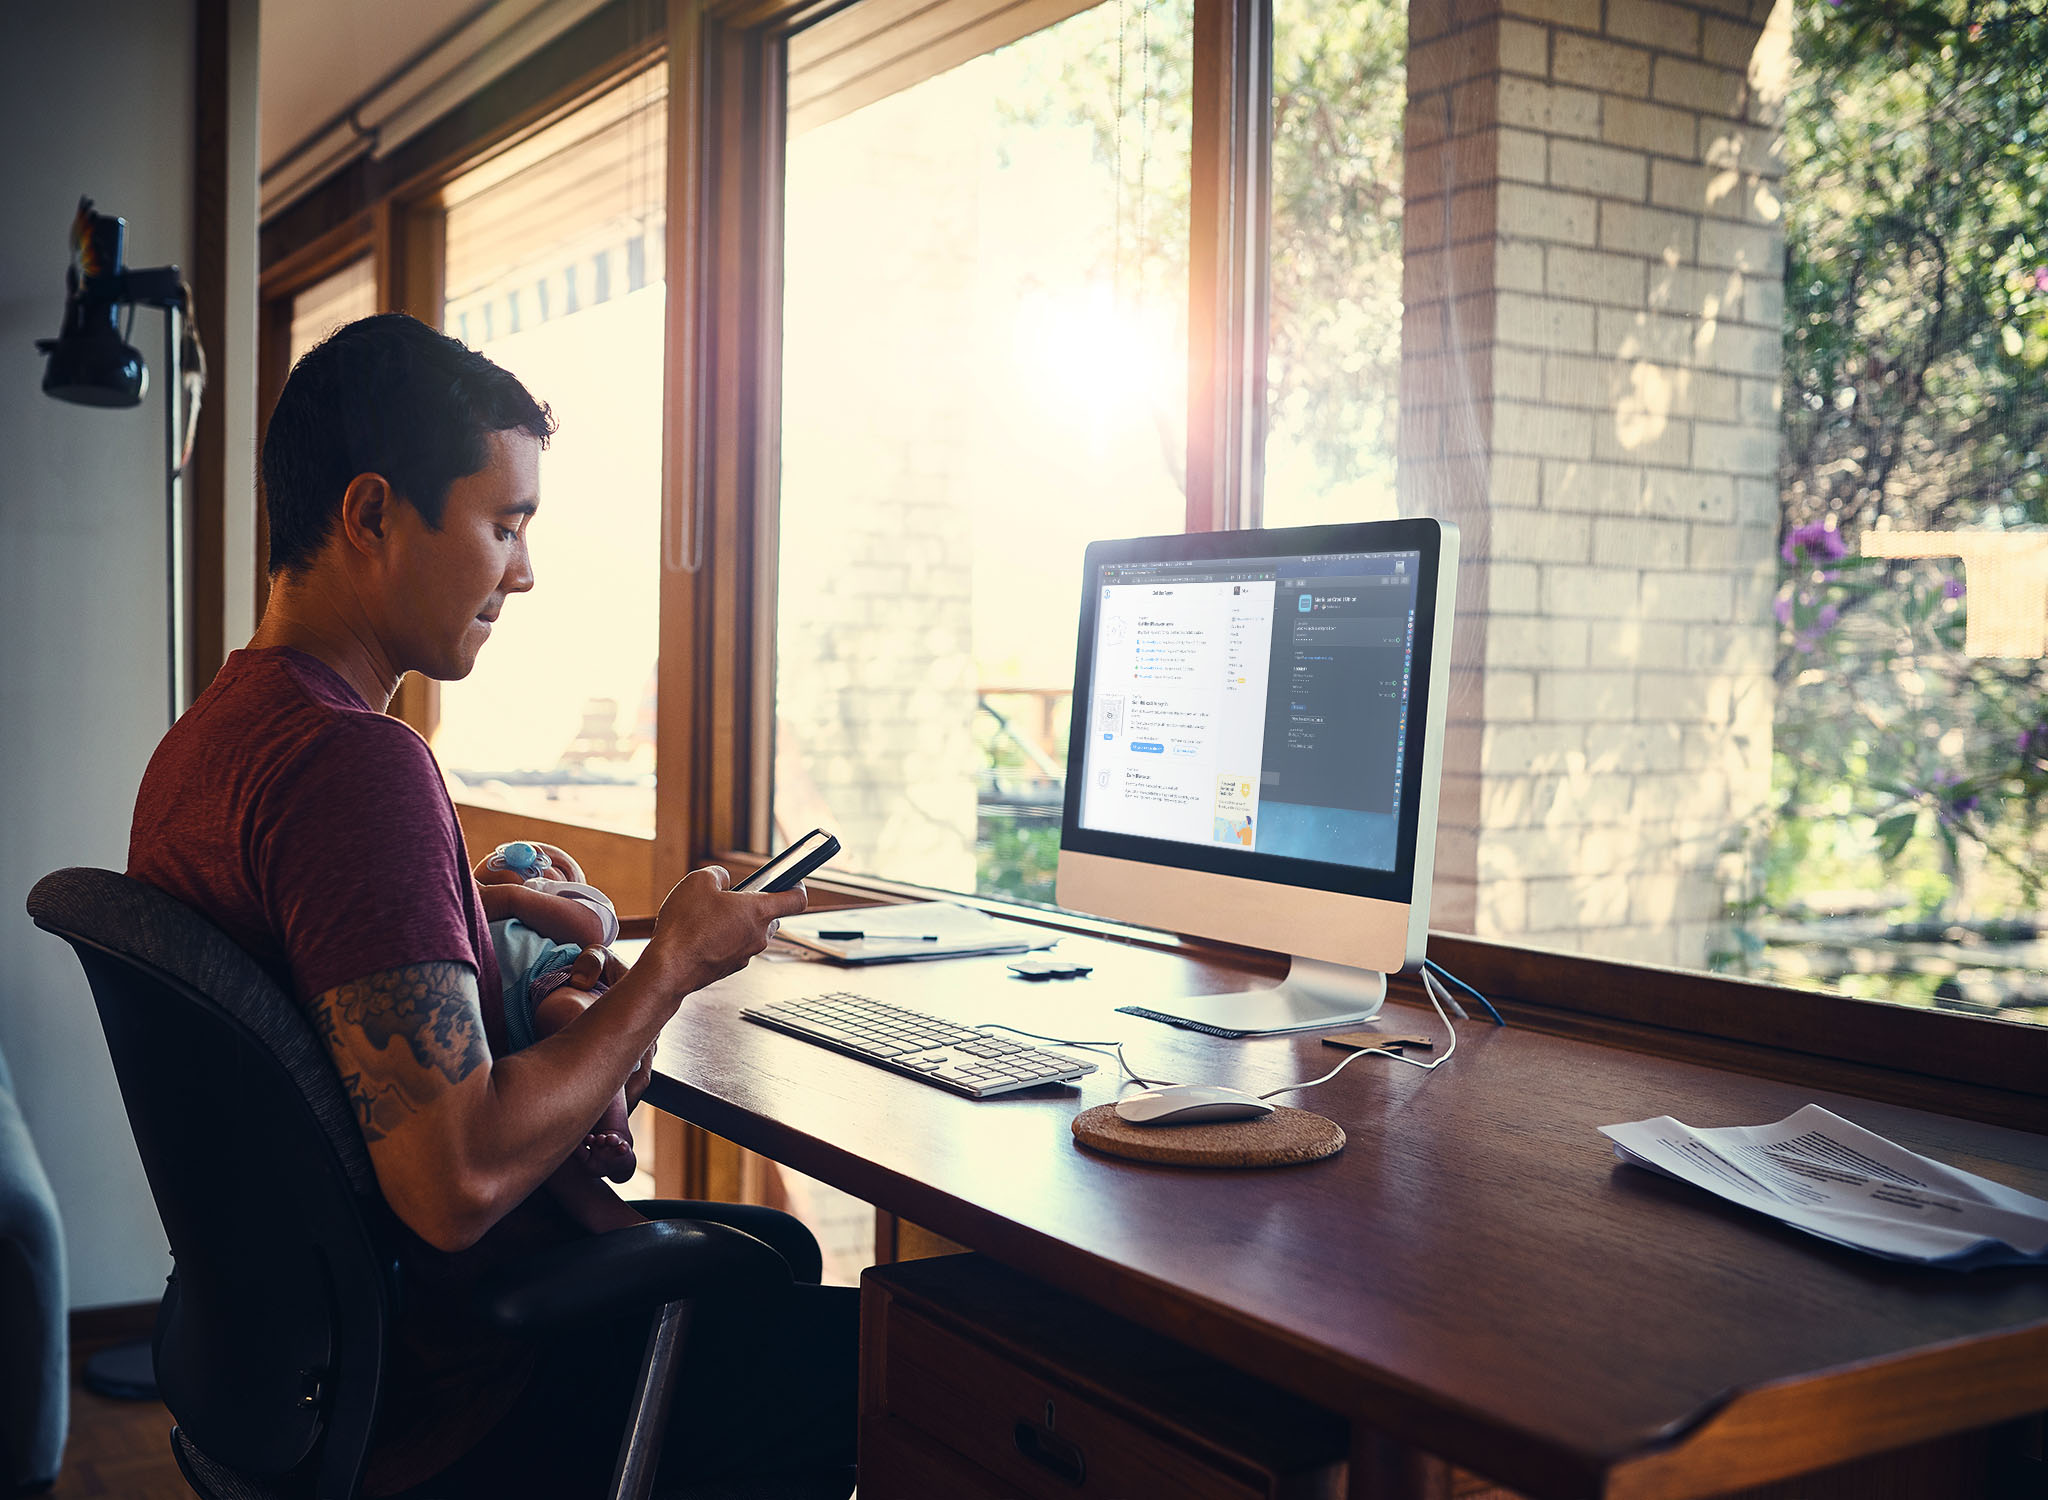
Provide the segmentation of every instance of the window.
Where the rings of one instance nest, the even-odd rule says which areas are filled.
[[[946,888],[1049,901],[1062,797],[1082,549],[1094,537],[1182,530],[1186,509],[1190,6],[1177,2],[1099,5],[830,119],[831,101],[804,102],[836,48],[820,26],[790,56],[792,107],[786,182],[773,814],[778,843],[824,824],[843,840],[838,867]]]
[[[1782,513],[1771,669],[1776,692],[1769,821],[1753,835],[1729,967],[1874,997],[2048,1023],[2042,920],[2048,913],[2048,639],[2048,407],[2048,245],[2038,199],[2048,172],[2048,87],[2037,18],[2000,8],[1934,16],[1882,45],[1851,16],[1800,13],[1785,133],[1786,268],[1779,486]]]
[[[433,745],[462,802],[651,838],[655,819],[654,749],[663,369],[665,93],[659,68],[644,72],[525,144],[458,177],[445,191],[445,329],[518,375],[553,410],[560,428],[541,462],[541,509],[530,527],[530,553],[545,593],[510,601],[471,677],[443,685]]]
[[[295,366],[300,358],[335,329],[376,312],[375,263],[366,255],[294,295],[291,300],[287,368]]]
[[[1280,526],[1388,518],[1398,514],[1395,479],[1401,342],[1403,154],[1407,19],[1403,0],[1280,0],[1273,13],[1270,293],[1263,525]]]

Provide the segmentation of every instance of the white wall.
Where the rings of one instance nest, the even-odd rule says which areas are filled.
[[[81,191],[129,221],[129,264],[191,263],[194,141],[194,0],[122,0],[91,6],[9,2],[0,58],[0,302],[0,952],[0,1036],[31,1132],[59,1197],[69,1250],[72,1303],[80,1307],[155,1299],[170,1265],[83,978],[70,949],[26,919],[26,891],[43,872],[73,863],[123,868],[134,788],[166,721],[164,594],[164,459],[160,313],[139,313],[133,339],[152,366],[152,391],[138,410],[112,411],[71,406],[43,396],[32,339],[56,334],[62,308],[68,225]],[[229,563],[230,591],[247,595],[249,526],[230,524],[242,554]],[[237,399],[252,385],[246,349],[223,351]],[[230,341],[253,338],[253,315],[245,308],[230,314]],[[247,456],[229,461],[230,493],[246,492]],[[245,61],[237,79],[253,112],[255,69]],[[231,440],[250,443],[250,420],[230,420]],[[242,277],[253,278],[253,252],[230,261]],[[254,161],[253,125],[233,161]]]

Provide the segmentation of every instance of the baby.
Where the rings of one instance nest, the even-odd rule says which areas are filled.
[[[521,841],[501,845],[477,864],[474,873],[490,928],[501,980],[508,1040],[515,1051],[565,1028],[607,987],[587,963],[571,985],[571,976],[584,949],[609,945],[619,935],[618,917],[608,897],[584,881],[582,870],[566,852],[552,845]],[[603,1176],[620,1183],[631,1179],[637,1165],[623,1092],[612,1100],[576,1156],[553,1183],[568,1208],[588,1223],[594,1196],[566,1178],[578,1166],[587,1176]],[[597,1190],[596,1198],[618,1203],[609,1192]],[[607,1209],[601,1216],[607,1220],[618,1216]]]

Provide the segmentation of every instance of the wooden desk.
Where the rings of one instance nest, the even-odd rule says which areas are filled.
[[[1244,985],[1241,970],[1075,936],[1059,951],[1097,966],[1089,980],[1035,985],[1012,979],[995,958],[853,970],[766,961],[690,1000],[664,1035],[651,1103],[1322,1404],[1354,1422],[1353,1499],[1421,1494],[1410,1450],[1421,1449],[1543,1500],[1676,1500],[1756,1484],[2048,1409],[2048,1270],[1952,1273],[1897,1267],[1824,1243],[1615,1160],[1597,1125],[1666,1114],[1700,1125],[1771,1122],[1814,1100],[1903,1144],[2033,1193],[2048,1194],[2048,1138],[1473,1021],[1460,1023],[1457,1059],[1433,1075],[1369,1057],[1294,1102],[1340,1121],[1351,1144],[1326,1163],[1268,1172],[1200,1174],[1086,1155],[1068,1134],[1074,1113],[1117,1095],[1112,1065],[1072,1087],[973,1102],[740,1020],[741,1004],[847,988],[972,1023],[1002,1020],[1054,1035],[1121,1039],[1139,1072],[1261,1090],[1325,1072],[1337,1055],[1311,1037],[1227,1042],[1112,1013],[1114,1005]],[[1432,1013],[1395,1006],[1401,1026],[1436,1025]]]

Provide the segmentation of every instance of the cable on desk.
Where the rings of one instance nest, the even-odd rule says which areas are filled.
[[[1425,1062],[1387,1048],[1367,1048],[1354,1051],[1329,1072],[1316,1079],[1286,1085],[1257,1095],[1262,1100],[1282,1094],[1314,1087],[1333,1079],[1358,1058],[1370,1055],[1386,1057],[1426,1071],[1433,1071],[1454,1056],[1458,1037],[1444,1006],[1451,998],[1447,989],[1427,965],[1421,972],[1424,987],[1439,1018],[1449,1035],[1449,1043],[1442,1055]],[[1119,1068],[1128,1080],[1147,1087],[1168,1086],[1164,1081],[1147,1079],[1130,1068],[1123,1055],[1121,1041],[1081,1041],[1033,1033],[1006,1023],[978,1022],[976,1029],[1000,1030],[1054,1045],[1099,1052],[1113,1056]]]
[[[1421,972],[1425,988],[1438,1015],[1450,1036],[1450,1042],[1443,1054],[1426,1062],[1405,1056],[1400,1052],[1383,1048],[1367,1048],[1354,1052],[1323,1076],[1309,1081],[1287,1085],[1258,1095],[1259,1099],[1270,1099],[1276,1095],[1314,1087],[1331,1080],[1361,1057],[1371,1055],[1382,1056],[1427,1071],[1433,1071],[1450,1060],[1456,1049],[1457,1034],[1445,1010],[1444,1002],[1450,998],[1448,992],[1426,966]]]
[[[1119,1068],[1129,1081],[1148,1087],[1167,1086],[1163,1081],[1147,1079],[1131,1069],[1122,1054],[1122,1041],[1084,1041],[1053,1037],[1031,1032],[1005,1023],[995,1022],[976,1023],[975,1029],[1006,1031],[1058,1046],[1091,1051],[1113,1056]]]
[[[1450,972],[1434,960],[1425,959],[1424,972],[1432,971],[1442,979],[1464,991],[1484,1006],[1498,1026],[1505,1027],[1505,1022],[1490,1001],[1473,987]]]

